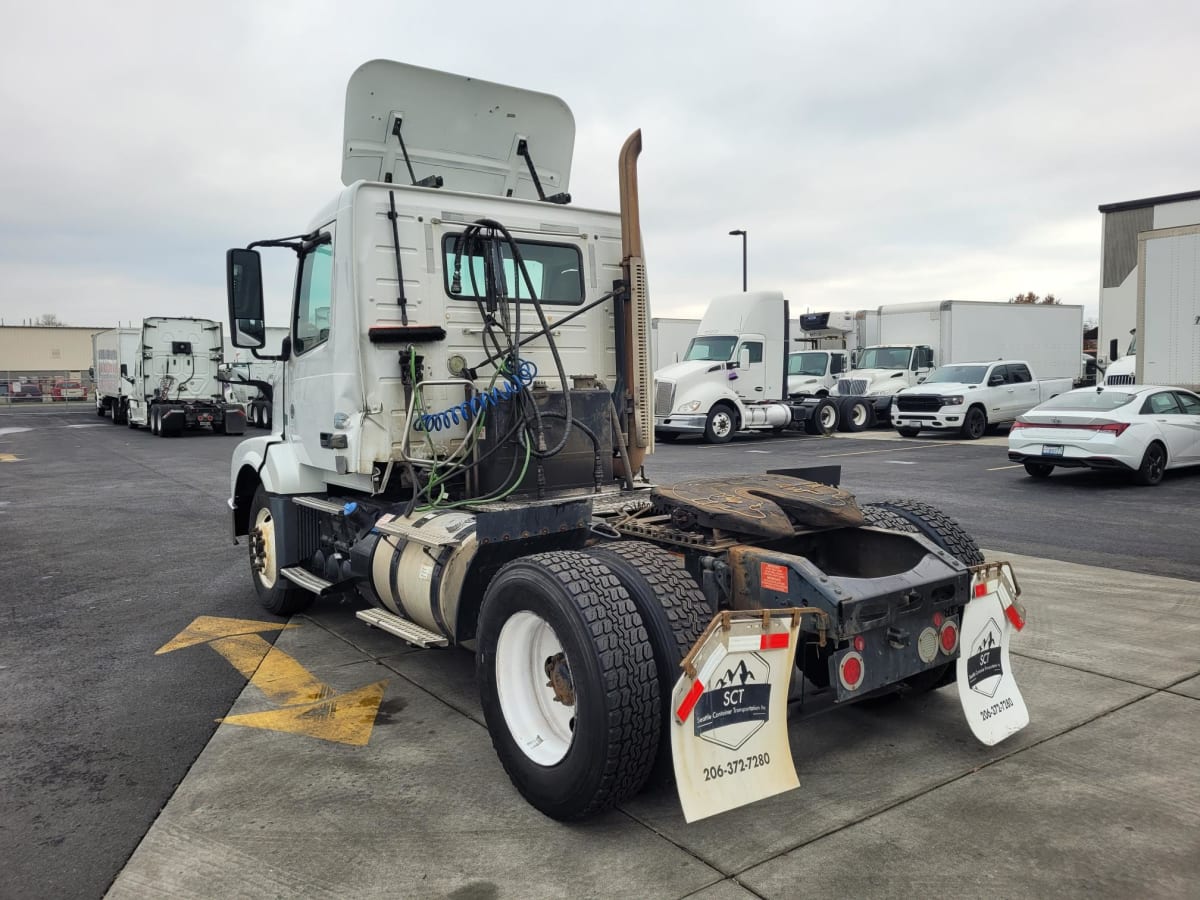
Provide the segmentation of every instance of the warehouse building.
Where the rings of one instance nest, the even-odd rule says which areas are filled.
[[[94,327],[0,325],[0,398],[50,401],[69,393],[74,400],[80,388],[90,396],[91,382],[88,371],[92,364],[92,335],[107,329]],[[69,389],[65,385],[79,385]]]

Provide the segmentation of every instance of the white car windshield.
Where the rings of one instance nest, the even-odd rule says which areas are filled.
[[[924,383],[948,383],[981,384],[987,372],[987,365],[976,366],[962,365],[940,367],[932,372],[926,379]]]
[[[1037,407],[1034,411],[1057,410],[1102,411],[1112,411],[1128,404],[1137,398],[1135,394],[1108,390],[1100,391],[1086,389],[1081,391],[1072,391],[1047,400]]]

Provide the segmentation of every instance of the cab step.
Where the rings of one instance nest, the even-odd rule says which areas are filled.
[[[344,504],[333,502],[316,497],[308,496],[292,496],[292,502],[297,505],[316,510],[332,515],[340,516],[344,514]]]
[[[336,591],[333,590],[340,587],[336,584],[318,576],[299,566],[292,566],[279,569],[279,574],[296,585],[319,596],[325,596]]]
[[[355,616],[369,626],[377,628],[398,637],[412,645],[423,648],[447,646],[449,642],[446,637],[426,629],[407,619],[377,608],[372,608],[357,611]]]

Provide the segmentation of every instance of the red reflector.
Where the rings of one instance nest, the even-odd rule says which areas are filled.
[[[945,624],[940,633],[940,639],[943,652],[949,654],[955,650],[958,640],[958,634],[957,629],[954,624],[949,622]]]
[[[785,649],[789,646],[789,634],[785,632],[770,634],[761,635],[760,650]]]
[[[703,684],[699,681],[695,681],[691,688],[676,711],[676,716],[681,722],[685,722],[695,706],[703,692]]]
[[[855,650],[861,653],[865,648],[865,639],[860,635],[856,635],[853,640],[853,646]]]
[[[985,583],[979,583],[974,586],[974,597],[981,597],[987,595],[987,588]]]
[[[935,627],[940,627],[945,619],[940,612],[934,614],[933,619],[933,623]]]
[[[844,682],[850,686],[856,685],[861,680],[862,674],[862,664],[858,658],[853,656],[849,656],[844,659],[842,666],[842,677]]]
[[[1025,623],[1023,618],[1015,603],[1005,607],[1005,613],[1007,617],[1012,623],[1017,630],[1022,630]]]

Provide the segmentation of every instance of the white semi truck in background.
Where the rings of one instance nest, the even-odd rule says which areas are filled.
[[[713,298],[683,361],[655,370],[655,436],[669,442],[686,435],[699,435],[708,443],[726,443],[738,432],[782,431],[798,423],[811,433],[819,433],[822,420],[813,407],[790,402],[791,398],[823,396],[848,364],[848,351],[836,350],[791,351],[789,304],[779,291],[756,291]],[[826,405],[820,409],[827,414],[833,407]]]
[[[114,424],[127,424],[128,401],[133,382],[131,374],[140,351],[141,332],[137,329],[119,328],[96,333],[92,337],[93,361],[91,374],[95,384],[95,398],[97,413],[101,417],[108,415]]]
[[[969,535],[937,511],[914,500],[862,507],[846,491],[789,473],[693,478],[665,487],[648,482],[643,466],[654,445],[648,302],[638,207],[638,131],[619,154],[620,214],[568,205],[575,121],[556,97],[377,59],[357,69],[348,85],[341,192],[297,236],[257,241],[226,255],[232,343],[282,362],[275,430],[240,442],[231,459],[232,534],[246,537],[249,576],[264,608],[286,616],[325,596],[347,600],[360,619],[420,647],[461,645],[475,652],[481,706],[498,757],[519,793],[549,817],[574,820],[608,809],[673,771],[681,796],[711,795],[691,754],[720,747],[696,735],[718,724],[700,704],[708,670],[683,664],[717,640],[732,662],[744,653],[720,623],[746,631],[754,647],[797,648],[794,678],[807,678],[827,703],[842,703],[888,691],[926,692],[954,679],[962,622],[979,608],[971,584],[998,584]],[[280,248],[298,257],[290,332],[278,347],[267,348],[260,248]],[[790,650],[759,683],[779,727],[794,668]],[[777,752],[727,794],[723,809],[753,801],[762,777],[792,764],[791,754]],[[759,377],[732,365],[758,355],[747,346],[707,364],[751,382]],[[761,376],[784,391],[784,343]],[[747,715],[767,715],[766,700]]]
[[[281,382],[282,366],[280,360],[260,359],[253,351],[236,347],[227,337],[224,350],[224,365],[220,373],[220,380],[226,384],[226,397],[243,407],[247,424],[253,427],[272,429],[275,418],[273,398],[276,384]],[[265,328],[265,338],[267,346],[279,347],[288,333],[288,329],[280,327]]]
[[[219,375],[223,362],[222,323],[205,319],[178,317],[151,317],[143,320],[132,364],[126,364],[130,389],[124,401],[123,419],[130,428],[145,427],[153,434],[164,437],[182,435],[186,430],[209,429],[214,433],[240,435],[245,431],[245,413],[239,405],[226,400]]]
[[[921,383],[935,366],[956,363],[976,363],[1007,359],[1025,360],[1040,378],[1080,378],[1083,323],[1083,306],[1052,304],[1016,304],[996,302],[942,301],[881,306],[878,310],[879,343],[859,350],[853,370],[838,381],[829,398],[838,406],[839,421],[846,422],[850,414],[860,412],[859,401],[869,402],[873,424],[889,424],[892,399],[899,390]]]

